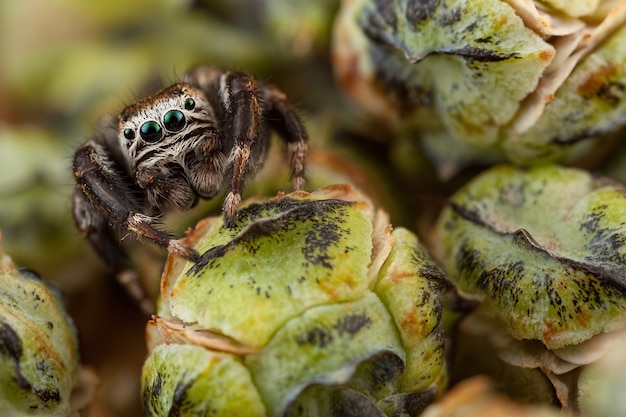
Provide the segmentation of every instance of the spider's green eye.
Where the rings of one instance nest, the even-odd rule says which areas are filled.
[[[180,130],[185,126],[186,122],[185,118],[182,112],[178,110],[171,110],[164,114],[163,121],[164,127],[168,130],[172,132],[176,132]]]
[[[142,139],[148,142],[155,142],[161,139],[163,135],[162,128],[157,122],[153,121],[149,121],[142,124],[140,128],[140,132]]]
[[[135,138],[135,132],[133,129],[127,128],[125,130],[124,128],[123,134],[126,139],[131,140]]]
[[[190,98],[187,98],[185,101],[184,106],[186,110],[191,110],[195,107],[195,103],[194,99]]]

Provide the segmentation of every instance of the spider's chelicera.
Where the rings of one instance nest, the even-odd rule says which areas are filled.
[[[117,235],[118,229],[129,231],[189,260],[198,261],[201,257],[195,250],[156,227],[156,218],[169,209],[186,210],[195,205],[199,198],[208,199],[214,197],[224,189],[229,190],[223,205],[225,224],[230,227],[234,226],[245,180],[259,169],[265,158],[271,129],[275,131],[286,141],[292,171],[293,189],[303,188],[307,141],[307,135],[300,120],[281,92],[271,85],[258,83],[248,74],[236,71],[224,71],[211,67],[201,67],[187,73],[181,83],[166,88],[125,108],[118,117],[116,123],[103,124],[93,137],[76,151],[73,166],[77,187],[73,196],[73,214],[76,225],[97,252],[114,270],[117,277],[147,311],[153,307],[146,298],[126,253],[121,249]]]

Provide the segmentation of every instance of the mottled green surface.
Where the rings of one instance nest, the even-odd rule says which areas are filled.
[[[444,358],[445,341],[441,324],[443,308],[440,295],[449,290],[449,283],[442,272],[431,259],[414,234],[406,229],[400,228],[393,231],[394,244],[391,252],[381,270],[374,290],[389,310],[399,331],[403,346],[406,350],[406,368],[400,382],[401,391],[424,390],[434,383],[443,385],[446,378]]]
[[[442,214],[438,224],[442,257],[446,270],[462,290],[481,299],[488,310],[503,322],[510,333],[518,339],[539,339],[549,348],[557,348],[582,342],[599,333],[623,327],[626,309],[626,193],[623,187],[609,180],[593,176],[583,171],[553,166],[543,166],[526,170],[501,166],[487,171],[453,196]]]
[[[397,333],[392,324],[391,318],[380,300],[372,292],[358,301],[317,307],[307,310],[303,315],[285,324],[263,350],[246,358],[246,362],[257,384],[259,391],[271,410],[269,414],[273,416],[281,416],[302,389],[314,384],[345,384],[350,381],[358,365],[381,353],[392,352],[396,357],[386,359],[396,366],[390,368],[390,376],[391,382],[402,370],[404,351]],[[369,379],[374,379],[374,383],[387,381],[375,381],[377,369],[373,369]]]
[[[411,232],[401,228],[392,231],[381,212],[375,217],[372,206],[363,196],[348,186],[335,186],[310,193],[297,193],[245,205],[239,212],[235,229],[224,229],[221,218],[211,218],[200,223],[190,237],[204,258],[194,266],[171,258],[164,275],[160,324],[167,327],[150,326],[151,343],[190,343],[201,349],[228,349],[240,355],[240,363],[246,366],[269,416],[355,416],[410,412],[414,414],[431,402],[447,381],[442,324],[443,298],[452,288]],[[160,416],[179,406],[173,386],[178,381],[174,377],[161,392],[163,407]],[[144,368],[144,399],[155,395],[145,388],[155,385],[154,364],[150,358]],[[178,375],[185,375],[184,368],[189,366],[188,385],[201,375],[193,361],[180,360]],[[214,376],[215,385],[229,386],[232,375]],[[215,391],[207,391],[207,398],[211,398]]]
[[[74,149],[92,135],[100,115],[113,115],[139,97],[174,81],[193,65],[213,65],[244,70],[284,91],[305,123],[311,140],[305,189],[312,190],[335,182],[356,184],[390,214],[394,226],[405,225],[427,238],[435,216],[450,192],[478,171],[461,169],[478,161],[484,166],[508,158],[524,164],[583,155],[589,170],[607,166],[597,155],[599,142],[592,139],[624,121],[624,24],[574,69],[529,133],[511,138],[507,120],[520,96],[536,81],[538,51],[549,49],[524,29],[506,5],[523,1],[379,0],[191,0],[106,0],[9,0],[0,2],[0,218],[4,245],[20,265],[28,266],[62,289],[80,332],[82,359],[99,374],[98,393],[89,414],[94,416],[136,417],[142,414],[138,391],[139,371],[145,358],[144,329],[146,317],[137,311],[71,223],[69,197],[74,185],[70,168]],[[327,281],[331,287],[340,281],[341,296],[356,299],[336,302],[310,281],[299,296],[314,288],[305,310],[285,292],[285,286],[256,280],[261,292],[244,280],[236,281],[245,297],[225,297],[233,306],[221,305],[215,291],[196,307],[220,309],[220,327],[231,317],[245,337],[258,339],[257,331],[270,343],[282,326],[314,309],[353,303],[374,292],[386,307],[405,354],[379,353],[360,363],[344,385],[313,385],[305,388],[290,410],[316,410],[323,416],[392,415],[402,409],[420,415],[412,405],[432,401],[432,386],[441,394],[448,372],[442,363],[439,317],[438,280],[427,279],[404,261],[420,253],[409,233],[395,230],[395,245],[383,269],[400,273],[395,278],[370,271],[360,287],[347,288],[341,279]],[[341,99],[341,88],[331,76],[339,54],[331,50],[329,29],[339,5],[382,10],[374,15],[354,14],[349,22],[339,19],[336,26],[360,35],[349,59],[349,81],[359,84],[360,75],[368,76],[392,121],[410,122],[401,126],[358,112],[355,105]],[[269,196],[289,188],[289,166],[277,146],[271,146],[278,158],[268,160],[262,173],[247,184],[245,195]],[[121,233],[144,284],[155,296],[165,251],[155,252]],[[178,237],[198,219],[220,212],[222,196],[191,211],[163,217],[163,229]],[[559,219],[560,205],[544,198],[543,208],[524,212],[523,222],[541,225],[531,231],[538,237]],[[595,6],[597,0],[551,0],[543,2],[572,15],[583,13],[577,5]],[[266,268],[297,270],[298,250],[291,248]],[[574,223],[554,240],[575,252],[580,233]],[[480,335],[477,349],[464,352],[470,364],[478,363],[480,357],[497,360],[497,351],[481,350],[484,337]],[[592,376],[602,387],[621,388],[604,368]],[[381,106],[370,94],[357,95],[357,106]],[[390,374],[381,387],[371,387],[373,370]],[[514,389],[525,383],[501,373],[495,375]],[[268,304],[277,299],[287,300],[285,315]],[[533,386],[549,401],[553,392],[536,382]],[[226,245],[232,237],[212,234],[215,245]],[[190,382],[193,365],[174,378]],[[560,178],[545,194],[561,195]],[[14,359],[6,359],[4,370],[15,375]],[[208,290],[210,284],[186,289],[187,294]],[[437,14],[412,26],[429,9]],[[494,252],[504,247],[502,239],[488,249]],[[527,54],[521,59],[505,58],[510,53]],[[230,280],[215,286],[227,292]],[[250,301],[261,303],[250,315]],[[395,392],[426,387],[425,392]],[[398,32],[389,29],[395,15]],[[249,252],[240,248],[233,252],[248,257]],[[596,286],[589,284],[589,294],[596,296]],[[600,241],[615,243],[607,233]],[[520,214],[506,211],[503,219]],[[17,345],[4,344],[13,354]],[[514,16],[501,22],[496,16]],[[568,171],[574,181],[582,177]],[[234,371],[230,377],[246,379]],[[608,311],[603,306],[590,313]],[[453,346],[464,346],[457,337]]]
[[[78,384],[78,362],[76,329],[66,314],[58,294],[28,272],[20,273],[0,251],[0,285],[0,415],[15,416],[49,416],[68,417],[73,411],[70,402],[71,392]]]
[[[274,204],[261,206],[253,205],[243,209],[238,215],[238,228],[233,230],[225,230],[217,223],[197,249],[202,253],[206,252],[204,264],[184,272],[173,286],[169,302],[172,314],[187,322],[197,322],[206,328],[215,329],[248,345],[257,347],[264,346],[277,329],[289,319],[316,305],[352,300],[362,297],[367,289],[367,267],[371,250],[372,223],[363,208],[343,201],[326,200],[302,202],[297,199],[283,199]]]
[[[237,357],[233,355],[211,351],[198,346],[172,344],[157,346],[145,362],[142,384],[144,407],[147,416],[177,416],[181,417],[204,416],[260,417],[265,416],[265,408],[258,394],[248,371]],[[223,384],[226,379],[229,384]]]
[[[417,2],[399,0],[386,2],[359,1],[353,9],[361,29],[372,44],[367,52],[371,54],[374,78],[389,95],[402,94],[408,97],[422,96],[421,101],[414,99],[414,106],[433,106],[447,130],[456,137],[482,147],[494,144],[498,139],[499,128],[512,120],[519,108],[521,100],[535,88],[542,74],[554,55],[554,48],[525,26],[521,19],[508,4],[499,0],[463,1],[455,0]],[[410,100],[402,105],[412,105]]]
[[[344,4],[335,28],[335,45],[338,79],[361,107],[393,124],[408,127],[415,132],[414,141],[426,140],[426,151],[438,166],[441,175],[448,176],[470,163],[491,163],[494,157],[524,165],[581,159],[597,144],[599,139],[626,123],[626,100],[624,95],[626,59],[624,15],[618,2],[610,4],[615,8],[606,18],[607,26],[618,29],[594,33],[597,24],[604,20],[609,4],[600,12],[596,11],[597,2],[554,3],[555,10],[540,6],[539,18],[531,17],[535,5],[497,0],[466,1],[460,0],[417,1],[401,0],[384,1],[356,0]],[[574,16],[594,14],[593,23],[564,16],[559,10],[565,9]],[[567,36],[541,37],[546,28],[557,31],[566,30]],[[579,35],[585,41],[571,41]],[[513,7],[518,7],[524,11],[516,12]]]

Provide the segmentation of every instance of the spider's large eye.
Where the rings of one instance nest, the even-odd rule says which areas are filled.
[[[127,128],[125,130],[124,128],[123,134],[126,139],[131,140],[135,138],[135,132],[133,129]]]
[[[140,132],[142,139],[148,142],[156,142],[162,138],[163,134],[162,128],[157,122],[153,121],[149,121],[142,124],[140,128]]]
[[[164,127],[168,130],[172,132],[176,132],[180,130],[185,126],[186,122],[185,118],[182,112],[178,110],[171,110],[164,114],[163,121]]]

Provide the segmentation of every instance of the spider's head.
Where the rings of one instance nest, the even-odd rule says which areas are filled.
[[[118,133],[119,143],[127,155],[130,166],[136,168],[152,158],[152,164],[157,162],[154,158],[161,159],[175,158],[190,145],[194,138],[202,135],[202,129],[212,129],[214,116],[210,106],[201,90],[185,84],[175,84],[135,103],[125,108],[119,116]]]
[[[212,109],[203,92],[187,84],[176,84],[162,90],[127,107],[120,114],[118,120],[118,142],[127,162],[129,171],[133,173],[139,186],[149,191],[149,198],[156,207],[170,204],[167,195],[173,190],[180,189],[179,201],[172,204],[184,208],[196,197],[188,185],[186,172],[188,171],[189,155],[197,153],[198,148],[202,147],[215,129],[214,124],[215,117]]]

